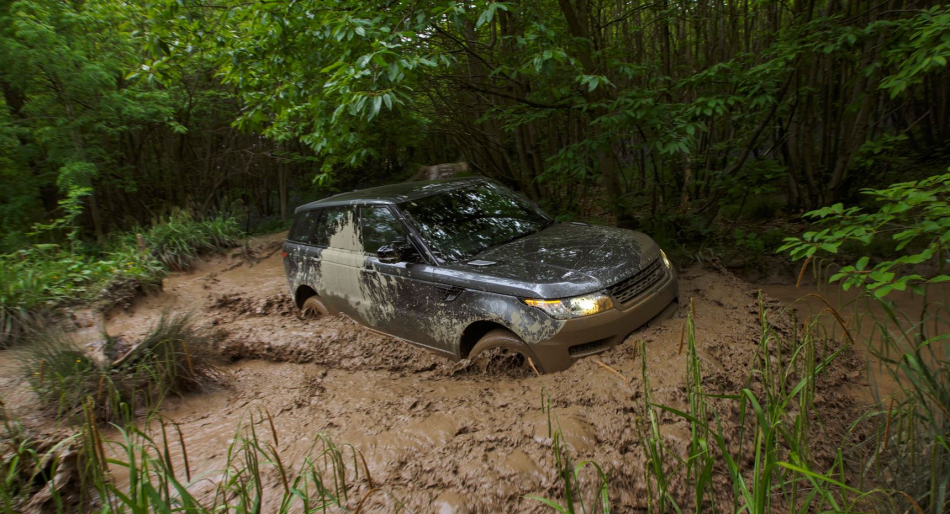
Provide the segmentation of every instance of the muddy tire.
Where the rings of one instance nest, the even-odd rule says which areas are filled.
[[[499,328],[489,332],[480,339],[470,352],[469,358],[478,368],[483,373],[493,375],[524,376],[533,376],[541,372],[537,363],[532,361],[526,343],[509,330]]]
[[[329,311],[326,306],[318,296],[314,295],[307,298],[304,302],[301,308],[301,312],[305,317],[317,319],[328,315]]]

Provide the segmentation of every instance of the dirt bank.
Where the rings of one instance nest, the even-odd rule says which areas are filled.
[[[636,427],[644,394],[636,341],[644,340],[654,402],[685,408],[686,353],[680,349],[685,309],[669,320],[633,334],[624,344],[595,358],[584,359],[565,372],[521,379],[487,377],[338,317],[313,321],[300,318],[289,300],[279,252],[280,235],[256,240],[251,248],[261,261],[239,254],[218,257],[202,264],[196,271],[167,278],[162,294],[139,300],[129,311],[113,312],[105,321],[88,312],[74,316],[81,332],[92,337],[103,325],[111,335],[136,336],[166,310],[189,310],[227,335],[219,350],[235,361],[223,368],[220,382],[201,393],[169,401],[162,412],[179,424],[184,435],[193,477],[222,468],[225,449],[249,411],[262,408],[273,416],[283,463],[292,467],[304,458],[320,433],[327,433],[337,445],[351,444],[364,454],[374,484],[398,497],[411,512],[542,512],[542,504],[523,495],[559,496],[549,424],[541,398],[551,398],[553,425],[560,428],[577,458],[598,461],[611,478],[610,495],[616,512],[632,512],[645,506],[644,449]],[[727,274],[698,268],[681,272],[680,297],[694,302],[697,345],[704,372],[704,388],[715,392],[734,393],[745,384],[761,332],[756,288]],[[838,389],[854,377],[856,360],[848,356],[821,378],[819,408],[833,414],[821,429],[831,441],[842,436],[854,400]],[[676,451],[684,453],[689,436],[687,423],[671,415],[662,417],[662,434]],[[392,500],[386,495],[374,495],[368,511],[394,511]],[[779,301],[766,299],[779,327],[791,328],[791,321],[778,315]],[[723,424],[734,429],[739,415],[723,403]],[[264,512],[275,509],[276,494],[265,497]],[[21,380],[7,377],[2,387],[23,387]],[[20,400],[19,415],[30,412],[25,399]],[[598,364],[597,360],[617,371],[630,383]],[[369,489],[364,485],[353,497],[357,499]]]

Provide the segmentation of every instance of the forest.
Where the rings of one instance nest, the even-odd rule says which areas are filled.
[[[563,512],[801,512],[950,513],[950,4],[929,0],[0,0],[0,512]],[[452,362],[328,312],[316,320],[287,293],[284,240],[298,206],[341,192],[444,176],[485,175],[540,206],[558,222],[578,222],[643,231],[657,242],[678,297],[667,321],[652,319],[612,348],[580,359],[563,372],[525,376],[478,374],[465,354]]]
[[[4,1],[0,9],[0,78],[4,108],[0,110],[2,250],[12,251],[37,242],[62,242],[73,229],[84,243],[102,243],[110,233],[147,225],[181,207],[205,214],[238,210],[254,221],[284,219],[295,205],[333,192],[408,179],[423,165],[465,161],[473,172],[501,180],[563,218],[603,219],[624,226],[672,227],[677,236],[740,210],[792,215],[856,197],[860,189],[924,177],[946,169],[950,135],[950,9],[936,1],[629,1],[445,2],[431,1],[193,2],[39,1]]]

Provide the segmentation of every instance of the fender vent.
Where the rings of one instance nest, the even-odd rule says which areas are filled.
[[[436,285],[435,288],[445,296],[442,299],[443,302],[450,302],[456,299],[464,290],[464,288],[458,286],[440,285]]]

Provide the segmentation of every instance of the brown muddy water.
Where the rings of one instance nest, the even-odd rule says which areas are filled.
[[[191,487],[200,497],[225,463],[225,453],[240,425],[264,410],[272,416],[282,462],[292,468],[301,463],[324,433],[340,446],[351,445],[363,454],[374,485],[390,494],[372,496],[363,512],[393,512],[396,498],[411,512],[546,512],[546,507],[524,495],[560,497],[549,425],[559,428],[577,460],[594,460],[610,475],[610,500],[618,513],[643,509],[646,501],[645,458],[636,423],[643,401],[642,358],[646,358],[654,402],[684,409],[686,360],[680,344],[686,313],[682,307],[672,319],[633,333],[625,343],[601,355],[581,360],[565,372],[521,379],[479,375],[463,363],[454,363],[368,330],[341,316],[316,320],[300,319],[289,299],[279,251],[282,234],[254,240],[251,259],[237,253],[209,259],[192,272],[176,274],[165,280],[161,294],[140,299],[130,310],[111,313],[107,318],[85,311],[71,315],[81,337],[94,339],[103,326],[111,336],[136,337],[167,311],[193,311],[200,321],[224,332],[219,351],[232,361],[221,368],[219,379],[201,392],[166,401],[161,413],[178,424],[183,434],[193,477],[205,476]],[[724,272],[692,267],[681,272],[679,297],[694,304],[697,346],[707,391],[734,393],[744,386],[760,337],[758,288]],[[869,400],[860,351],[847,353],[819,382],[819,409],[828,412],[824,433],[845,438],[848,418]],[[36,427],[49,422],[48,414],[36,410],[24,380],[14,369],[13,352],[0,352],[0,387],[11,411]],[[783,314],[782,302],[791,303],[807,291],[765,285],[765,304],[778,326],[788,331],[794,322]],[[663,437],[675,452],[685,454],[690,432],[683,419],[661,415]],[[738,409],[717,403],[726,430],[738,427]],[[264,513],[277,508],[279,480],[273,475],[273,492],[264,494]],[[360,499],[370,488],[363,483],[350,498]],[[635,350],[640,340],[646,344],[646,357]],[[544,408],[544,398],[550,398],[551,413]],[[623,378],[601,366],[598,361],[617,371]],[[594,485],[593,474],[584,483]]]

